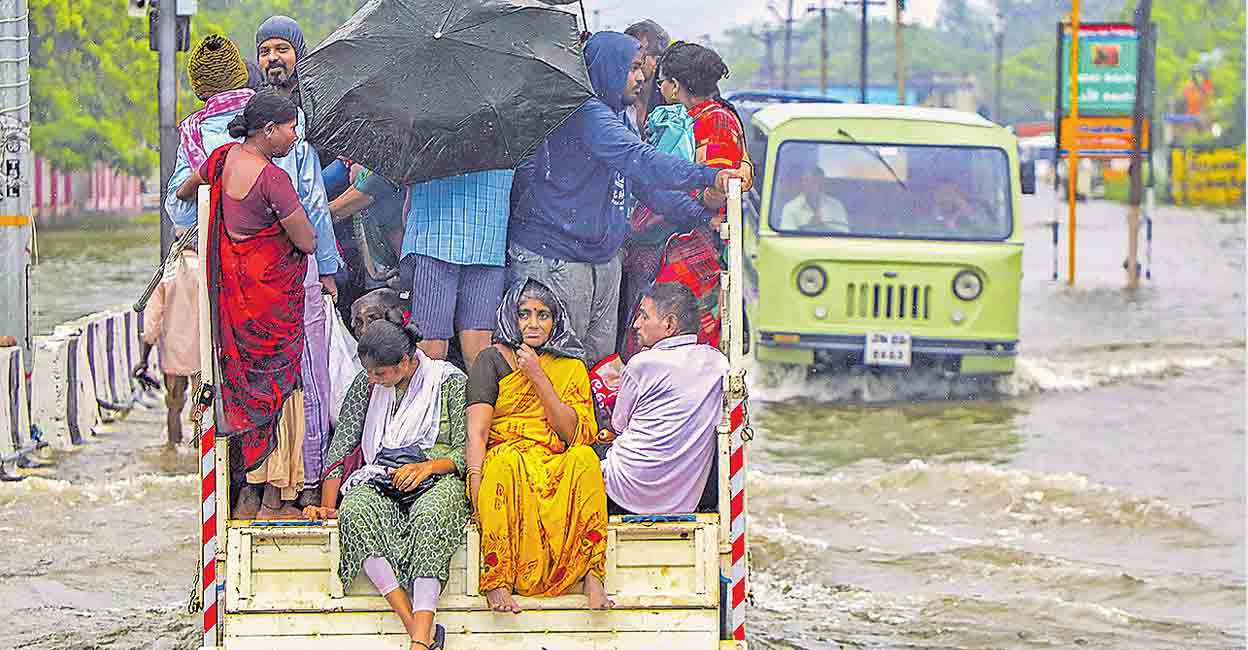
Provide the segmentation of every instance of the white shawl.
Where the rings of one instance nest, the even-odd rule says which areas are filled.
[[[388,469],[375,463],[381,449],[399,449],[415,445],[424,450],[432,449],[440,432],[442,384],[449,378],[462,373],[449,362],[431,359],[418,349],[416,353],[419,365],[396,412],[393,407],[397,392],[394,387],[376,386],[371,387],[369,404],[363,425],[361,449],[365,464],[344,481],[340,490],[344,496],[348,490],[375,477],[385,475]]]

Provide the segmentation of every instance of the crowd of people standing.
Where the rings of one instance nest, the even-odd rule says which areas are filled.
[[[515,596],[559,596],[583,580],[589,608],[612,607],[604,583],[608,513],[687,513],[716,500],[712,478],[726,358],[718,350],[719,227],[729,180],[753,181],[741,121],[717,91],[728,70],[716,52],[697,44],[674,42],[653,20],[589,37],[583,51],[594,95],[513,170],[483,170],[402,187],[347,160],[322,160],[304,137],[298,70],[308,48],[294,19],[274,15],[256,30],[256,75],[233,43],[219,35],[205,38],[189,56],[188,75],[204,106],[183,121],[176,168],[164,207],[181,230],[196,225],[198,187],[211,187],[207,269],[214,349],[219,361],[215,394],[218,431],[233,438],[231,465],[239,476],[230,517],[339,519],[343,542],[340,576],[347,584],[364,572],[402,619],[415,648],[440,648],[443,630],[433,622],[436,603],[465,523],[475,512],[482,548],[481,588],[495,611],[520,612]],[[363,210],[397,260],[396,287],[360,287],[351,242],[338,240],[334,227]],[[338,297],[347,303],[363,372],[343,379],[330,373],[328,324]],[[162,346],[162,360],[176,360],[197,320],[183,301],[161,301],[148,318],[160,319],[148,342]],[[199,368],[189,361],[164,367],[171,389]],[[350,384],[331,428],[330,397],[339,383]]]

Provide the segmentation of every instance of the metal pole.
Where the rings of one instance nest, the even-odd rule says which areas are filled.
[[[1078,81],[1079,59],[1080,0],[1072,0],[1071,25],[1071,51],[1069,65],[1069,72],[1071,80],[1070,117],[1075,137],[1066,145],[1069,151],[1068,164],[1068,286],[1074,286],[1076,275],[1076,234],[1077,220],[1076,213],[1079,153],[1078,146],[1079,117],[1078,111],[1079,86]]]
[[[995,52],[994,89],[994,116],[997,123],[1002,123],[1003,62],[1004,30],[1004,18],[998,13],[996,26],[994,30]]]
[[[179,139],[177,131],[176,46],[176,10],[177,0],[160,0],[158,17],[159,79],[158,85],[160,137],[160,181],[161,185],[160,258],[163,263],[174,241],[172,222],[164,207],[168,184],[174,170]]]
[[[14,336],[21,344],[27,373],[31,367],[30,285],[29,278],[34,233],[30,179],[33,175],[33,160],[29,144],[30,122],[30,92],[28,7],[27,0],[0,0],[0,135],[3,139],[4,183],[0,188],[0,310],[0,336]]]
[[[1063,23],[1058,22],[1056,29],[1055,67],[1056,73],[1056,89],[1054,101],[1054,136],[1055,142],[1051,158],[1053,179],[1052,208],[1053,248],[1052,247],[1053,263],[1052,281],[1059,281],[1059,267],[1060,247],[1059,243],[1060,215],[1060,180],[1059,167],[1062,157],[1061,153],[1062,149],[1061,126],[1063,117],[1062,108],[1062,95],[1065,89],[1065,84],[1062,78],[1062,65],[1064,28]]]
[[[790,90],[791,49],[794,5],[794,0],[788,0],[785,22],[784,58],[783,81],[783,90]]]
[[[821,0],[820,7],[821,39],[820,47],[821,61],[821,69],[820,73],[821,91],[822,95],[827,96],[828,90],[828,62],[829,58],[828,45],[828,24],[826,0]]]
[[[776,88],[776,71],[774,49],[774,40],[775,34],[769,30],[765,32],[763,37],[765,46],[768,88]]]
[[[1131,159],[1130,191],[1127,224],[1128,232],[1127,261],[1126,265],[1127,279],[1126,285],[1128,289],[1138,289],[1140,276],[1138,263],[1141,209],[1143,194],[1143,165],[1145,161],[1143,154],[1144,122],[1150,113],[1146,101],[1151,101],[1151,95],[1147,95],[1146,81],[1150,78],[1149,71],[1152,58],[1150,26],[1152,0],[1140,0],[1135,10],[1135,24],[1139,46],[1138,51],[1136,94],[1133,107],[1133,149]]]
[[[868,14],[869,0],[861,0],[862,4],[861,15],[860,46],[860,103],[867,104],[867,90],[868,64],[867,60],[869,47],[868,34]]]
[[[895,16],[894,26],[895,38],[896,79],[898,99],[897,104],[902,105],[907,104],[906,95],[906,70],[904,54],[904,32],[902,18],[901,0],[894,0]]]

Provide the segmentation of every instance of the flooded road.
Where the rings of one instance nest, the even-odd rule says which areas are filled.
[[[814,376],[758,367],[753,374],[755,440],[750,450],[749,496],[753,589],[749,624],[754,645],[774,649],[861,648],[1233,648],[1245,643],[1244,221],[1211,213],[1162,207],[1157,218],[1153,280],[1132,296],[1123,292],[1124,209],[1107,203],[1080,205],[1080,279],[1075,289],[1050,281],[1049,198],[1027,198],[1022,353],[1018,371],[982,398],[908,401],[915,387],[859,376]],[[21,485],[0,484],[0,612],[0,648],[195,648],[198,621],[184,612],[197,564],[195,460],[191,454],[160,453],[159,410],[137,411],[94,443]],[[150,277],[156,242],[142,230],[112,229],[73,234],[42,232],[35,304],[39,331],[100,306],[131,303]]]

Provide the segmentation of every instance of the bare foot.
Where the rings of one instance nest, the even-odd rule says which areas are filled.
[[[510,612],[518,614],[522,611],[520,607],[513,597],[509,589],[505,587],[499,587],[486,592],[487,601],[493,610],[499,612]]]
[[[266,504],[261,507],[255,519],[264,520],[279,520],[302,519],[304,514],[290,502],[284,502],[279,508],[273,508]]]
[[[585,589],[588,599],[588,605],[591,610],[608,610],[614,607],[615,603],[609,597],[606,591],[605,586],[600,579],[592,575],[587,575],[585,581]]]
[[[242,489],[236,504],[231,514],[233,519],[238,519],[242,520],[255,519],[259,511],[261,504],[260,489],[258,486],[246,485]]]

